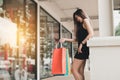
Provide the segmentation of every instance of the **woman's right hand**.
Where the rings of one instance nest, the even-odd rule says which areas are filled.
[[[78,49],[78,53],[82,53],[82,46],[84,45],[80,44]]]
[[[63,43],[67,40],[65,38],[61,38],[59,41],[62,43]]]

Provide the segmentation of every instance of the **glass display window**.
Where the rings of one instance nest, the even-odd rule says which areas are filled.
[[[41,63],[40,68],[40,75],[41,79],[44,78],[52,76],[51,71],[51,60],[52,54],[55,44],[59,41],[60,37],[60,24],[51,16],[42,8],[40,8],[40,65]]]
[[[64,46],[67,50],[68,48],[69,56],[72,63],[72,43],[70,42],[65,42],[62,44],[63,48]],[[72,37],[72,33],[69,31],[63,26],[62,27],[62,38],[67,38],[71,39]]]

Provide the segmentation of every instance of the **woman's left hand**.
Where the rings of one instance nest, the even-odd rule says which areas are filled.
[[[78,49],[78,53],[82,53],[82,46],[84,45],[80,44]]]

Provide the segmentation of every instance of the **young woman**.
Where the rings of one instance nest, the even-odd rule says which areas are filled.
[[[73,16],[74,22],[74,27],[75,37],[74,39],[70,39],[64,38],[60,39],[60,43],[61,41],[62,43],[66,41],[70,42],[74,42],[77,41],[78,43],[78,50],[75,55],[74,58],[72,66],[72,72],[74,76],[75,80],[85,80],[84,75],[84,69],[86,61],[87,58],[88,60],[89,54],[89,47],[87,47],[87,40],[93,36],[93,30],[90,23],[88,18],[84,11],[82,9],[78,9],[74,12]]]

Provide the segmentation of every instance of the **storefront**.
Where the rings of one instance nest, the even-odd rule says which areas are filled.
[[[37,3],[32,0],[0,0],[0,15],[1,19],[4,19],[4,22],[1,22],[0,27],[0,61],[0,69],[8,71],[12,79],[13,80],[14,80],[15,77],[14,74],[16,70],[16,68],[22,68],[22,71],[24,71],[24,73],[28,73],[27,75],[27,79],[36,79],[37,75],[36,60],[37,50],[36,45],[37,47],[37,31],[36,33],[37,29]],[[6,62],[7,63],[3,65],[4,62]],[[21,72],[20,72],[21,74],[23,73]],[[1,65],[2,63],[2,67]]]
[[[61,26],[61,24],[56,20],[48,13],[42,8],[40,8],[40,65],[41,63],[40,68],[40,76],[41,80],[43,78],[49,77],[54,75],[51,74],[51,66],[52,54],[53,50],[55,47],[56,43],[59,43],[60,36],[66,38],[71,38],[72,36],[72,35],[65,27]],[[67,43],[61,44],[65,47],[69,49],[69,55],[72,60],[72,43],[65,42]],[[59,47],[60,47],[60,43],[59,45],[56,46]]]
[[[53,49],[55,48],[56,43],[58,43],[60,38],[62,37],[65,38],[71,38],[72,36],[71,32],[66,29],[63,25],[41,7],[39,5],[40,12],[37,12],[37,3],[33,0],[0,0],[0,70],[3,70],[11,75],[7,76],[13,80],[14,80],[15,76],[15,72],[17,71],[17,68],[22,69],[21,71],[24,71],[28,73],[27,75],[27,79],[37,79],[37,54],[40,54],[40,78],[44,78],[48,77],[53,76],[51,73],[51,62]],[[38,39],[40,38],[40,53],[36,52],[38,51],[37,44],[37,21],[38,18],[37,17],[38,13],[40,16],[39,20],[40,26],[39,24],[40,30],[39,29],[38,32],[40,32],[40,37],[38,37]],[[71,60],[72,58],[72,43],[66,42],[63,44],[61,44],[69,50],[69,56]],[[60,44],[56,46],[60,48]],[[23,73],[21,72],[20,72],[21,74]],[[1,80],[1,76],[0,78]]]
[[[41,58],[40,62],[41,61],[40,65],[41,63],[40,68],[40,74],[41,78],[45,78],[46,77],[52,76],[51,71],[51,62],[52,52],[56,41],[56,43],[59,41],[60,37],[60,24],[52,17],[44,10],[41,8],[40,11],[40,60]]]

